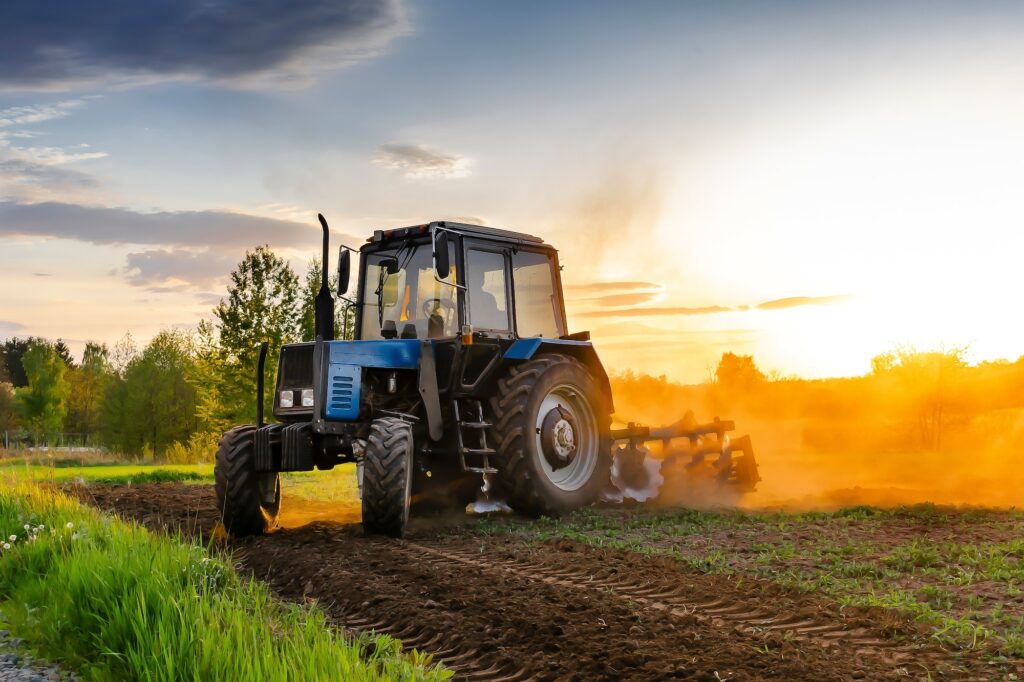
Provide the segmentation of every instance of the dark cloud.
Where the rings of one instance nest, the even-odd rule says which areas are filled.
[[[149,2],[54,0],[46,2],[14,1],[0,3],[0,86],[11,88],[54,88],[77,83],[101,81],[140,82],[178,78],[236,82],[268,76],[280,79],[302,79],[313,69],[336,67],[372,53],[405,28],[400,0],[157,0]]]
[[[801,296],[778,299],[758,304],[756,307],[763,310],[774,310],[813,305],[828,305],[844,301],[849,297],[838,295],[831,296],[811,297]]]
[[[142,213],[123,208],[93,207],[65,203],[49,202],[30,204],[0,201],[0,236],[39,236],[72,239],[97,244],[143,244],[184,246],[193,249],[214,248],[243,249],[266,243],[278,247],[316,248],[320,242],[320,231],[317,227],[292,221],[247,215],[226,211],[170,211]],[[356,240],[335,234],[334,243],[341,237],[351,244]]]
[[[208,287],[219,281],[227,278],[239,259],[214,252],[197,252],[181,249],[153,249],[137,253],[128,253],[123,273],[131,285],[148,286],[155,289]]]
[[[457,154],[439,151],[422,145],[410,144],[386,144],[381,146],[372,162],[383,167],[400,170],[410,177],[430,177],[443,178],[464,177],[468,172],[468,160]]]

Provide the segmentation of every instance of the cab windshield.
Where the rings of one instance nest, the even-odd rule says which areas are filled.
[[[456,336],[458,322],[456,290],[452,285],[436,281],[433,268],[431,246],[427,244],[405,246],[365,255],[367,265],[362,286],[363,293],[360,338],[366,340],[382,339],[382,328],[390,329],[392,322],[399,338],[442,338]],[[449,258],[452,264],[449,282],[457,281],[454,254]],[[397,267],[397,272],[387,273],[389,260],[393,271]]]

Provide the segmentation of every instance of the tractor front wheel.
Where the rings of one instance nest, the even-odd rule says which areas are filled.
[[[511,368],[508,374],[498,382],[498,391],[491,401],[499,482],[508,493],[510,506],[517,511],[533,516],[554,515],[593,503],[608,484],[611,464],[610,413],[602,390],[584,365],[572,357],[553,354],[540,356]]]
[[[263,534],[275,526],[280,507],[280,487],[279,474],[275,472],[257,472],[254,465],[255,449],[255,426],[243,425],[230,430],[223,435],[219,442],[215,466],[215,491],[225,530],[231,535],[236,537]]]
[[[362,494],[362,522],[365,534],[377,534],[400,538],[404,535],[409,516],[413,475],[413,462],[414,442],[411,424],[397,418],[379,418],[372,422],[363,461]]]

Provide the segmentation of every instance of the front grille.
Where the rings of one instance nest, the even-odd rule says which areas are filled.
[[[279,387],[283,389],[308,388],[313,387],[314,344],[297,344],[283,347],[281,351]]]
[[[327,404],[325,413],[329,418],[351,420],[358,418],[360,393],[361,367],[356,365],[338,364],[331,364],[329,370]]]

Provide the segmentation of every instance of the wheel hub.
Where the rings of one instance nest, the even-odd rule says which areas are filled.
[[[545,416],[541,428],[541,441],[544,457],[554,470],[560,469],[571,463],[577,452],[576,434],[578,427],[572,414],[559,404]]]

